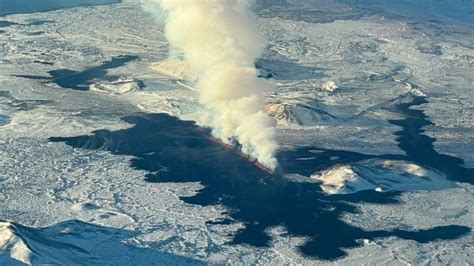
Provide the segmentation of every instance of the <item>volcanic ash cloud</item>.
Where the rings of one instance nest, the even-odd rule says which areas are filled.
[[[277,163],[275,156],[277,148],[274,130],[274,121],[264,111],[264,104],[261,98],[263,92],[271,89],[273,85],[268,81],[258,78],[258,72],[255,68],[254,61],[261,53],[265,45],[265,41],[256,29],[256,19],[248,7],[248,0],[155,0],[167,14],[165,34],[173,49],[179,50],[190,67],[192,72],[197,78],[197,88],[200,93],[200,101],[211,110],[209,117],[205,119],[204,123],[213,129],[213,134],[226,143],[235,138],[242,146],[242,150],[256,158],[259,162],[272,169],[276,169]]]

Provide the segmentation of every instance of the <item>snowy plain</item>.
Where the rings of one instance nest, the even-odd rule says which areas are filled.
[[[145,182],[148,171],[131,166],[136,156],[108,149],[77,148],[64,141],[51,141],[52,137],[96,136],[94,131],[125,132],[137,126],[123,117],[164,113],[186,120],[198,121],[206,110],[199,104],[197,92],[182,79],[187,67],[168,60],[168,44],[164,36],[162,22],[144,11],[138,2],[126,1],[120,4],[78,7],[41,13],[15,14],[0,17],[0,83],[0,264],[43,263],[72,264],[85,261],[89,264],[199,264],[203,263],[270,264],[439,264],[468,265],[474,262],[474,235],[470,231],[453,239],[422,242],[395,236],[356,239],[357,245],[342,248],[344,254],[330,259],[307,255],[298,248],[312,237],[290,232],[284,225],[264,228],[271,240],[268,246],[229,243],[248,221],[221,222],[232,216],[233,210],[224,204],[192,204],[182,199],[198,195],[206,186],[201,182]],[[406,154],[397,137],[400,126],[390,121],[406,119],[401,112],[392,111],[395,105],[410,103],[419,96],[428,102],[409,107],[421,111],[432,124],[423,125],[423,134],[434,139],[433,146],[436,152],[464,160],[464,168],[474,167],[474,75],[474,28],[468,19],[453,19],[460,6],[444,6],[447,15],[432,20],[417,16],[400,16],[401,4],[393,9],[382,1],[366,1],[296,1],[257,1],[258,26],[270,44],[256,64],[262,74],[277,84],[276,90],[266,95],[268,113],[277,119],[278,142],[284,151],[307,147],[374,156],[402,156]],[[358,186],[354,191],[375,190],[381,194],[399,191],[389,203],[349,200],[343,202],[356,210],[341,213],[339,221],[367,231],[388,230],[424,230],[444,226],[474,227],[474,187],[471,182],[460,182],[431,167],[403,158],[384,181],[403,176],[407,180],[430,174],[439,182],[412,187],[405,182],[401,188],[393,182],[382,188],[376,184]],[[355,163],[342,161],[319,176],[330,176],[340,182],[379,172],[385,162],[370,158]],[[296,183],[319,184],[316,168],[311,174],[294,174],[281,176]],[[336,239],[345,232],[334,231],[329,234]],[[314,158],[303,156],[297,160],[310,162]],[[472,9],[472,1],[459,2],[464,5]],[[328,194],[328,201],[336,200]],[[323,156],[315,151],[314,157]]]

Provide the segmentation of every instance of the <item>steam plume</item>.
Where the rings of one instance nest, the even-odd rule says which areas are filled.
[[[259,162],[272,169],[276,169],[277,161],[274,156],[278,146],[275,141],[274,122],[264,111],[264,104],[261,99],[262,93],[272,87],[271,83],[258,77],[258,72],[255,68],[254,61],[261,53],[265,45],[265,41],[256,29],[256,21],[254,16],[248,9],[248,0],[155,0],[168,14],[165,30],[166,36],[172,47],[182,52],[184,58],[190,66],[193,73],[197,78],[197,88],[200,93],[200,101],[210,109],[211,113],[205,123],[213,129],[213,134],[225,142],[236,138],[242,146],[242,150],[256,158]]]

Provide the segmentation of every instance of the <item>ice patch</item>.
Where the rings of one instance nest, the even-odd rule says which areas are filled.
[[[350,165],[340,165],[324,171],[313,174],[311,178],[315,179],[321,182],[321,187],[323,191],[329,194],[349,194],[367,190],[374,190],[378,192],[399,191],[428,190],[437,190],[455,187],[454,183],[447,180],[445,175],[433,169],[428,168],[412,163],[404,161],[390,160],[370,159]]]

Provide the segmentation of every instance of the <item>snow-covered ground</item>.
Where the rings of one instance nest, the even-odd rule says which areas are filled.
[[[270,247],[255,247],[247,244],[229,245],[233,235],[245,226],[244,220],[231,223],[211,224],[228,218],[231,211],[225,204],[203,205],[185,203],[181,198],[196,195],[204,186],[199,182],[152,183],[144,181],[147,171],[131,167],[132,156],[113,151],[75,148],[60,142],[50,142],[51,137],[91,136],[95,130],[119,131],[133,127],[122,117],[144,113],[167,113],[182,119],[199,121],[206,110],[199,105],[197,93],[186,79],[187,66],[178,61],[168,60],[168,45],[163,33],[163,25],[132,0],[121,4],[65,9],[43,13],[7,15],[0,20],[0,264],[22,263],[160,264],[164,263],[323,264],[472,264],[474,260],[474,235],[470,232],[452,240],[442,240],[425,243],[393,236],[358,240],[358,247],[343,249],[348,255],[329,261],[306,256],[297,249],[310,237],[290,233],[283,225],[266,229],[271,237]],[[270,44],[256,65],[263,75],[277,84],[276,90],[267,94],[267,112],[278,120],[278,140],[282,150],[313,146],[321,149],[347,151],[359,154],[404,156],[406,152],[399,145],[396,133],[401,128],[392,120],[403,120],[403,115],[392,110],[397,105],[422,96],[427,102],[410,108],[422,111],[433,124],[423,126],[424,134],[437,140],[432,144],[438,153],[463,159],[465,167],[474,167],[474,60],[473,25],[453,20],[451,15],[461,12],[458,6],[448,5],[435,20],[399,15],[400,6],[383,5],[383,12],[372,4],[318,0],[266,1],[257,1],[258,26]],[[365,230],[419,230],[452,225],[474,228],[474,185],[459,182],[436,169],[414,161],[370,158],[353,163],[347,162],[304,176],[290,177],[300,182],[319,183],[324,191],[337,194],[376,190],[379,194],[403,190],[392,203],[349,202],[358,212],[344,212],[340,221]],[[115,66],[106,63],[122,55],[138,56]],[[78,79],[86,90],[63,87]],[[472,9],[472,1],[459,2]],[[335,239],[345,232],[334,232]],[[300,161],[314,159],[301,156]]]

